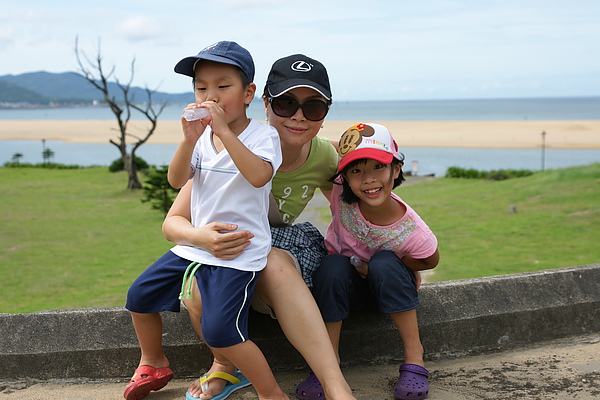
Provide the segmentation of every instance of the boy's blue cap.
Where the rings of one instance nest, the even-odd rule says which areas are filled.
[[[206,60],[233,65],[241,68],[251,83],[254,80],[255,68],[251,54],[244,48],[235,42],[231,41],[221,41],[208,46],[200,51],[197,55],[187,57],[178,62],[174,68],[175,72],[188,76],[194,77],[196,63],[200,60]]]

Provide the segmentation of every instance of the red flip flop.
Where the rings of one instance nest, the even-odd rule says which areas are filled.
[[[145,365],[137,368],[130,382],[127,386],[124,393],[124,398],[127,400],[139,400],[148,395],[152,391],[158,390],[164,387],[174,376],[173,372],[168,368],[157,368]]]

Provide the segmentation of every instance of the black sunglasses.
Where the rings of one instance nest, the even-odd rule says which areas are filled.
[[[277,115],[281,117],[287,118],[295,115],[298,109],[301,108],[304,116],[307,120],[314,121],[320,121],[324,119],[328,112],[329,106],[325,101],[319,100],[309,100],[301,104],[295,99],[289,96],[282,95],[277,97],[270,97],[268,100],[271,105],[273,112]]]

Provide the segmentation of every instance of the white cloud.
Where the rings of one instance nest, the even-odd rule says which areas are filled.
[[[123,37],[126,41],[137,42],[152,39],[160,38],[165,33],[161,23],[157,19],[144,16],[134,16],[120,23],[116,28],[116,32]]]
[[[464,97],[469,96],[529,96],[533,93],[559,95],[600,95],[600,84],[593,82],[600,73],[600,25],[596,21],[600,6],[597,0],[435,0],[416,2],[392,0],[306,0],[302,4],[281,0],[213,0],[172,6],[158,0],[106,1],[96,4],[67,0],[53,4],[40,0],[30,0],[26,3],[7,2],[0,12],[0,75],[45,70],[53,72],[73,71],[76,64],[73,53],[74,40],[78,35],[81,48],[93,54],[100,39],[106,64],[116,66],[119,77],[127,77],[131,60],[135,58],[135,84],[154,86],[162,81],[161,90],[172,92],[189,91],[189,81],[173,72],[173,67],[178,60],[218,40],[235,40],[252,52],[256,66],[256,83],[261,91],[272,61],[293,53],[304,53],[321,61],[327,66],[336,100],[361,100]]]

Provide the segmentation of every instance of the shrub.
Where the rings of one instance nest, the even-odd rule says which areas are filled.
[[[164,165],[159,168],[153,168],[149,171],[148,176],[143,187],[144,197],[141,201],[144,202],[150,202],[152,209],[163,211],[164,215],[166,216],[179,190],[173,188],[169,183],[167,178],[168,166]]]
[[[456,167],[450,167],[447,171],[445,177],[452,178],[477,179],[486,179],[499,181],[508,179],[529,176],[533,174],[533,172],[529,170],[504,170],[484,171],[480,171],[473,169],[467,169]]]
[[[50,163],[50,162],[34,164],[29,163],[11,162],[7,162],[2,165],[6,168],[34,168],[57,169],[79,169],[84,167],[77,165],[68,165],[57,163]]]
[[[139,171],[143,172],[148,170],[150,166],[149,165],[146,161],[141,158],[136,156],[134,159],[134,162],[136,166],[137,171]],[[119,158],[112,162],[112,163],[109,167],[109,171],[112,172],[117,172],[122,171],[124,170],[123,166],[124,166],[122,158]]]

